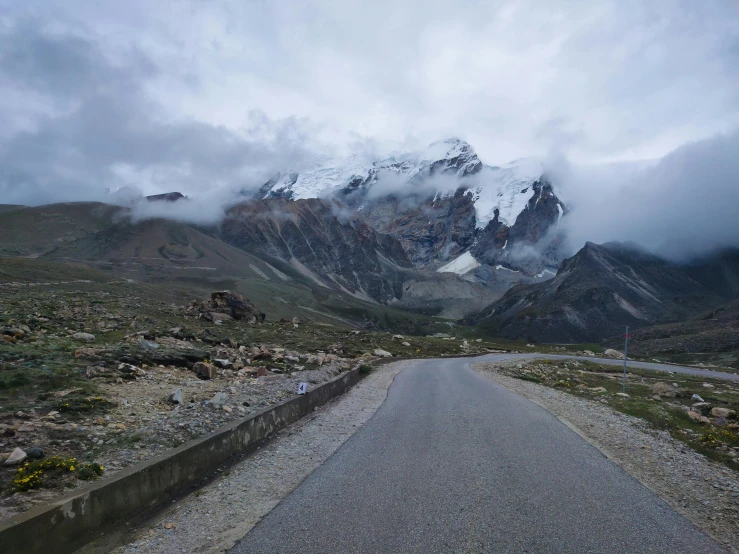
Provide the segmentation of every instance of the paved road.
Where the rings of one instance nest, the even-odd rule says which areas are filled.
[[[423,361],[401,372],[390,389],[387,399],[372,419],[233,547],[232,553],[430,553],[441,552],[548,553],[723,552],[720,547],[675,511],[545,410],[470,370],[469,359]],[[511,355],[491,356],[487,360],[506,359]]]

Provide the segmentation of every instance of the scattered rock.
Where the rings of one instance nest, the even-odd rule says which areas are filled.
[[[218,367],[226,369],[231,367],[233,365],[232,362],[227,359],[214,359],[213,362]]]
[[[687,414],[690,419],[699,423],[705,424],[709,424],[711,423],[709,418],[702,415],[697,412],[691,410],[687,412]]]
[[[160,348],[160,346],[158,343],[144,339],[144,337],[139,337],[138,342],[141,347],[146,350],[156,350]]]
[[[611,358],[618,359],[624,359],[624,354],[621,352],[614,349],[606,349],[604,353],[604,356]]]
[[[170,395],[168,399],[170,403],[177,404],[183,404],[182,388],[176,388]]]
[[[94,342],[95,340],[95,336],[91,334],[82,332],[77,332],[79,333],[74,333],[72,336],[73,339],[80,342]]]
[[[693,394],[691,398],[691,400],[698,402],[704,402],[704,401],[699,395],[695,394]]]
[[[626,393],[620,392],[619,393],[615,393],[615,396],[622,398],[630,398],[630,395]]]
[[[207,380],[214,379],[217,374],[217,369],[214,365],[204,362],[196,362],[193,367],[193,371],[197,374],[199,378]]]
[[[273,373],[265,367],[261,366],[258,366],[260,367],[257,367],[256,376],[259,377],[263,377],[275,374]]]
[[[33,459],[35,460],[44,458],[44,453],[43,449],[36,447],[34,447],[29,449],[26,453],[29,459]]]
[[[27,458],[27,454],[21,448],[17,447],[12,451],[9,457],[5,460],[4,465],[8,466],[17,465],[21,463]]]
[[[711,411],[711,415],[718,418],[727,418],[735,414],[735,411],[727,408],[715,407]]]
[[[401,344],[406,347],[410,347],[412,345],[409,342],[405,341],[404,340]]]
[[[658,395],[662,397],[676,397],[677,391],[673,386],[668,383],[662,382],[657,382],[652,386],[651,391],[654,395]]]
[[[392,354],[389,352],[378,348],[376,349],[375,349],[373,353],[375,356],[382,357],[392,357]]]
[[[715,385],[708,383],[703,383],[702,386],[703,388],[710,389],[715,389]]]
[[[226,402],[228,397],[225,393],[221,392],[217,392],[208,402],[211,404],[219,406],[224,405]]]
[[[224,321],[230,320],[234,319],[228,314],[215,312],[204,312],[204,318],[216,324],[220,324]]]

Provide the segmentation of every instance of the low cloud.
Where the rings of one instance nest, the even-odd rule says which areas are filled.
[[[274,121],[256,110],[249,113],[249,128],[238,131],[193,120],[172,117],[166,107],[150,98],[146,88],[159,76],[159,68],[142,52],[133,49],[116,58],[107,54],[83,32],[47,26],[37,20],[20,20],[9,24],[0,20],[0,120],[7,123],[0,135],[0,202],[34,205],[70,200],[105,200],[107,189],[140,188],[148,194],[175,191],[191,194],[223,188],[251,190],[263,184],[271,173],[286,166],[299,167],[313,159],[308,144],[308,122],[294,117]]]
[[[683,260],[721,248],[739,247],[739,219],[736,208],[739,202],[739,131],[682,146],[658,161],[587,168],[570,166],[565,160],[550,161],[547,170],[555,182],[559,183],[572,211],[561,221],[573,252],[586,242],[631,241],[674,260]]]

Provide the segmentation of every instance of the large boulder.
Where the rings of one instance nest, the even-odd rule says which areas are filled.
[[[662,397],[675,397],[677,393],[677,389],[671,385],[665,382],[660,381],[654,384],[651,389],[652,394],[661,396]]]
[[[200,306],[200,312],[204,314],[206,318],[213,321],[231,318],[246,321],[252,323],[260,323],[264,321],[266,316],[259,310],[246,298],[241,294],[230,291],[216,291],[211,294],[211,300],[202,302]]]
[[[199,378],[206,380],[210,380],[215,378],[217,374],[217,368],[213,365],[209,363],[205,362],[199,362],[193,365],[193,371],[197,374]]]

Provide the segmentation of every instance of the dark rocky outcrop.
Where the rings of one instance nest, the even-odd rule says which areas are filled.
[[[481,312],[467,318],[467,323],[483,326],[496,332],[500,336],[545,342],[598,342],[608,337],[621,334],[626,325],[636,328],[689,318],[722,301],[721,296],[691,277],[683,268],[644,251],[635,246],[614,243],[599,246],[588,242],[576,255],[562,262],[554,279],[541,283],[514,287],[500,299]]]
[[[401,197],[397,195],[390,195],[367,203],[360,213],[366,223],[380,232],[397,238],[416,267],[422,268],[454,258],[472,245],[475,239],[475,213],[472,196],[463,189],[458,189],[454,195],[441,198],[415,195]]]
[[[212,293],[210,300],[201,302],[197,309],[208,319],[215,321],[219,319],[213,314],[222,314],[236,320],[252,323],[262,323],[265,319],[265,314],[258,310],[254,304],[242,295],[231,291],[217,291]]]
[[[179,192],[170,192],[166,193],[146,196],[146,200],[150,201],[160,201],[173,202],[177,201],[181,199],[186,199],[188,197]]]

